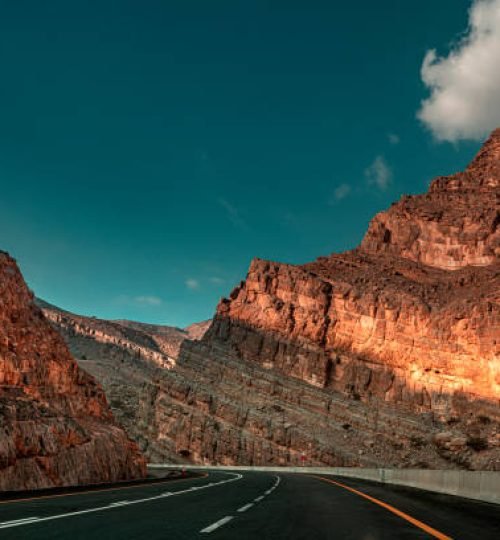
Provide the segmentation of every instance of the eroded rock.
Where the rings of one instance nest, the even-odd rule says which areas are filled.
[[[137,447],[114,422],[101,386],[77,365],[59,334],[52,328],[39,308],[34,305],[33,296],[28,290],[14,260],[2,252],[0,256],[0,490],[36,489],[45,487],[113,481],[145,476],[145,461]]]

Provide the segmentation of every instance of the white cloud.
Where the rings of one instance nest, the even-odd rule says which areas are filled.
[[[134,306],[145,306],[154,307],[163,305],[163,300],[159,297],[151,295],[145,295],[133,296],[122,294],[113,299],[113,303],[114,302],[121,305]]]
[[[430,97],[423,101],[418,116],[430,129],[437,140],[456,141],[464,139],[480,139],[500,125],[500,0],[474,0],[469,13],[469,25],[465,35],[451,50],[447,57],[439,57],[435,49],[426,52],[421,71],[422,80],[430,90]]]
[[[394,133],[388,133],[388,135],[387,136],[390,143],[390,144],[395,145],[399,144],[400,140],[400,136]]]
[[[330,199],[330,203],[333,203],[341,200],[347,197],[351,192],[351,187],[349,184],[343,183],[336,187],[333,192],[333,196],[331,200]]]
[[[200,288],[200,284],[198,280],[197,279],[189,278],[190,279],[186,279],[185,284],[188,289],[192,290],[196,290]]]
[[[249,227],[241,216],[240,212],[237,208],[224,198],[219,198],[218,202],[225,210],[229,219],[235,226],[245,230]]]
[[[374,160],[370,166],[365,169],[365,176],[369,185],[375,185],[379,189],[383,191],[386,190],[392,179],[392,172],[385,160],[384,157],[379,155]]]
[[[154,296],[138,296],[134,298],[134,301],[139,304],[147,305],[152,306],[158,306],[162,304],[162,299],[158,297]]]
[[[215,285],[221,285],[225,283],[225,280],[219,277],[215,276],[209,278],[210,283],[214,284]]]

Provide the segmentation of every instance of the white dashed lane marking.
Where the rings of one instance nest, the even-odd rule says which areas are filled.
[[[237,512],[242,513],[250,509],[257,503],[261,501],[273,491],[279,485],[280,481],[280,477],[276,476],[276,481],[271,488],[264,492],[264,494],[254,499],[254,501],[243,506],[238,509]],[[226,517],[201,530],[200,533],[210,533],[220,527],[232,520],[235,516],[226,516]]]
[[[227,523],[233,519],[233,516],[227,516],[207,527],[201,530],[200,533],[210,533],[220,527]]]

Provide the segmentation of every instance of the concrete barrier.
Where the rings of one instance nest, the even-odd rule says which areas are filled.
[[[324,474],[368,480],[388,484],[404,486],[477,500],[500,505],[500,472],[486,471],[440,470],[416,469],[372,469],[325,467],[275,467],[253,466],[212,466],[168,464],[148,464],[149,468],[176,468],[236,471],[254,471],[311,474]]]

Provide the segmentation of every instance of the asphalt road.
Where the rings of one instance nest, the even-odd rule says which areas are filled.
[[[167,539],[178,540],[201,538],[251,540],[291,540],[356,539],[360,540],[446,538],[481,540],[500,539],[500,506],[401,488],[394,488],[357,480],[289,474],[209,472],[206,476],[146,485],[45,497],[34,499],[0,502],[0,540],[51,539],[89,540]]]

